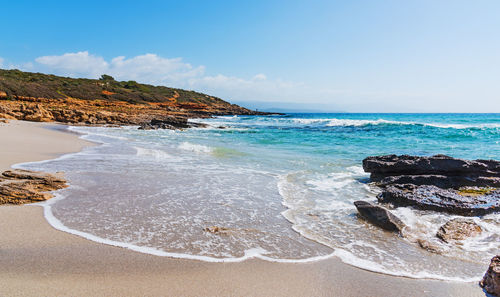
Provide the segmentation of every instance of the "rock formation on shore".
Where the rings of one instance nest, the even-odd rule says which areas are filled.
[[[132,81],[124,82],[116,81],[110,76],[104,75],[99,79],[77,79],[37,73],[24,72],[17,70],[0,70],[0,118],[44,122],[55,121],[65,123],[88,125],[142,125],[147,129],[165,128],[170,129],[177,126],[171,124],[159,125],[150,124],[152,120],[167,122],[172,122],[172,118],[177,118],[181,121],[188,118],[202,118],[217,115],[259,115],[268,113],[253,111],[225,101],[219,98],[193,91],[142,84]]]
[[[440,211],[467,216],[477,216],[500,211],[500,189],[495,188],[500,186],[500,162],[493,160],[464,160],[442,155],[427,157],[387,155],[383,156],[369,157],[363,160],[363,167],[365,171],[371,173],[371,180],[381,187],[383,191],[378,197],[379,201],[391,203],[397,206],[411,206],[419,209]]]
[[[495,296],[500,297],[500,254],[491,259],[491,262],[488,269],[480,283],[480,286],[484,288],[486,292],[494,295]]]
[[[53,195],[47,192],[67,187],[66,180],[61,177],[62,176],[47,173],[24,170],[10,170],[3,172],[0,176],[0,204],[21,204],[44,201],[53,197]]]
[[[153,119],[148,123],[142,123],[138,129],[145,130],[167,129],[171,129],[173,130],[178,129],[182,129],[194,127],[206,127],[207,125],[199,123],[188,122],[188,119],[184,117],[177,117],[167,116],[161,120],[157,119]]]

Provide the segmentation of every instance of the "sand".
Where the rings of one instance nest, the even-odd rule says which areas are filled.
[[[94,242],[52,228],[43,217],[43,208],[35,205],[0,206],[0,296],[486,296],[476,283],[449,282],[432,280],[421,280],[383,275],[359,269],[343,263],[336,258],[305,264],[294,264],[274,263],[254,259],[239,263],[211,263],[154,256]],[[15,163],[53,158],[60,154],[77,151],[90,144],[72,134],[46,128],[46,124],[12,121],[8,124],[0,124],[0,169],[4,170]]]

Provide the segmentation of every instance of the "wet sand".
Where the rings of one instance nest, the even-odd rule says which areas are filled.
[[[336,258],[305,264],[294,264],[274,263],[254,259],[239,263],[211,263],[154,256],[93,242],[52,228],[43,217],[43,208],[35,205],[18,206],[0,206],[0,296],[486,296],[476,283],[449,282],[432,280],[420,280],[389,276],[359,269],[343,263]],[[73,134],[44,128],[45,124],[12,121],[8,124],[0,124],[0,169],[5,170],[14,163],[49,159],[61,154],[80,150],[89,143],[79,139]]]

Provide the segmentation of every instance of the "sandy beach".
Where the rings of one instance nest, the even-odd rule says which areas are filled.
[[[149,255],[90,241],[52,228],[43,217],[43,208],[35,205],[18,206],[0,206],[0,296],[7,296],[485,296],[483,290],[475,283],[449,282],[433,280],[421,280],[391,276],[370,272],[347,265],[336,258],[305,264],[287,264],[253,260],[237,263],[211,263],[199,261],[174,259]],[[49,124],[11,121],[7,124],[0,124],[0,167],[2,171],[17,163],[49,159],[65,153],[78,151],[91,143],[78,139],[78,135],[46,128]]]

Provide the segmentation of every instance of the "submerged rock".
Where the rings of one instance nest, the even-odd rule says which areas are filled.
[[[465,190],[445,189],[429,185],[424,185],[418,186],[410,184],[405,184],[401,185],[393,185],[385,187],[382,193],[377,196],[380,202],[391,203],[397,206],[412,206],[424,210],[431,210],[467,216],[479,216],[499,211],[500,209],[500,190],[496,189],[478,189],[478,194]]]
[[[224,227],[212,226],[202,229],[206,232],[219,235],[228,235],[232,230],[232,229]]]
[[[59,176],[47,173],[24,170],[9,170],[2,173],[0,177],[0,204],[22,204],[42,201],[47,200],[53,197],[53,195],[47,192],[67,187],[66,180]]]
[[[486,292],[494,295],[495,296],[500,297],[500,256],[498,255],[491,259],[491,262],[488,269],[483,278],[480,282],[480,286],[484,288]]]
[[[482,233],[482,228],[471,219],[465,219],[457,218],[449,221],[442,226],[441,226],[436,235],[439,238],[445,242],[449,243],[454,241],[467,239],[467,238],[476,236]]]
[[[420,247],[430,252],[438,254],[443,254],[444,252],[443,248],[436,244],[428,240],[422,239],[417,239],[417,242]]]
[[[403,222],[399,218],[394,215],[388,210],[382,207],[374,205],[368,202],[364,201],[355,201],[354,203],[360,215],[365,219],[373,224],[378,226],[384,229],[389,231],[393,231],[397,232],[402,230],[405,226]]]

